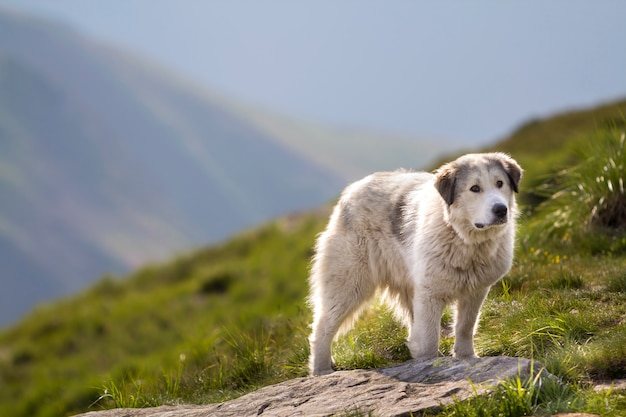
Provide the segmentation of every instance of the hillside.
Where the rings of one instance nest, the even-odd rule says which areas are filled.
[[[330,208],[326,206],[312,212],[281,218],[217,245],[208,246],[165,263],[148,266],[123,279],[105,277],[79,295],[36,309],[25,320],[0,333],[0,414],[15,416],[57,416],[106,407],[141,407],[174,403],[207,403],[235,397],[261,386],[306,374],[310,313],[305,303],[307,270],[315,236],[325,225]],[[583,229],[574,238],[550,240],[541,212],[528,205],[520,227],[515,266],[501,285],[494,286],[484,307],[476,344],[480,356],[519,356],[539,360],[566,383],[563,387],[532,396],[528,406],[542,413],[502,415],[541,415],[559,411],[589,411],[605,416],[622,416],[626,408],[626,396],[619,390],[599,395],[589,388],[593,383],[626,377],[626,286],[625,271],[626,238],[620,230],[591,232]],[[516,156],[538,167],[550,167],[545,171],[527,171],[522,186],[553,174],[556,168],[546,160],[573,161],[570,148],[576,141],[601,146],[596,139],[607,133],[619,139],[624,130],[598,130],[607,109],[623,108],[623,102],[587,111],[560,115],[533,124],[545,134],[558,136],[562,128],[558,121],[573,117],[586,119],[584,126],[567,135],[547,153],[540,140],[536,145],[515,143],[526,140],[523,128],[501,143]],[[335,347],[339,367],[345,369],[368,368],[406,361],[405,333],[386,310],[377,307],[359,322],[357,329],[339,340]],[[441,354],[449,355],[453,340],[448,333],[442,335]],[[464,411],[443,415],[468,415],[469,409],[487,409],[488,404],[470,405]],[[443,324],[449,326],[452,315],[445,314]],[[494,408],[507,407],[499,397]]]
[[[89,39],[61,24],[0,9],[0,228],[0,263],[6,288],[0,294],[0,326],[14,320],[37,302],[73,292],[105,273],[123,274],[149,261],[161,260],[201,244],[219,241],[236,232],[284,214],[316,207],[336,195],[347,180],[375,169],[387,169],[398,166],[424,166],[439,150],[424,141],[381,135],[367,135],[367,147],[361,146],[363,133],[321,127],[262,112],[221,97],[146,60]],[[349,162],[337,148],[347,146],[352,149]],[[384,161],[371,161],[376,154],[387,155]]]

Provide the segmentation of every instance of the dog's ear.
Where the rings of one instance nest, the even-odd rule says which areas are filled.
[[[501,160],[503,167],[509,178],[510,183],[513,190],[517,193],[519,192],[519,184],[521,180],[523,174],[523,170],[515,160],[510,157],[505,155]]]
[[[455,195],[456,175],[456,168],[451,165],[452,164],[447,164],[440,168],[435,174],[435,186],[444,200],[449,206],[453,204]]]

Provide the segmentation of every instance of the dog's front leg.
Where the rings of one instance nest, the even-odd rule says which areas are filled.
[[[422,289],[417,289],[413,302],[413,324],[409,332],[409,338],[407,344],[413,358],[424,359],[436,358],[438,354],[441,316],[445,307],[445,302],[430,295],[428,290]]]
[[[455,357],[462,358],[470,358],[477,357],[474,350],[473,338],[477,325],[478,318],[481,306],[489,291],[489,287],[477,290],[471,293],[465,294],[458,299],[456,309],[454,330],[455,328],[455,339],[453,351]]]

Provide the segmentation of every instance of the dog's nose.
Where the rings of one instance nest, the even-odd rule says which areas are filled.
[[[508,210],[506,205],[498,203],[499,204],[495,204],[492,208],[492,211],[495,216],[500,219],[504,219],[507,215]]]

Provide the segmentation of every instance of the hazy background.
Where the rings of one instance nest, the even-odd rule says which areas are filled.
[[[145,55],[225,95],[314,121],[403,133],[425,137],[436,137],[454,144],[473,146],[496,140],[524,120],[575,107],[586,106],[622,96],[626,91],[626,55],[623,44],[626,39],[626,2],[616,0],[599,2],[574,0],[513,2],[507,1],[450,2],[390,1],[257,1],[127,0],[121,1],[44,0],[4,0],[0,2],[66,21],[82,32]]]
[[[591,106],[626,96],[626,1],[553,1],[507,2],[328,1],[0,0],[0,267],[3,289],[0,293],[0,327],[16,319],[38,303],[78,291],[108,272],[119,276],[153,261],[160,261],[202,245],[218,242],[237,232],[276,217],[317,207],[333,199],[347,183],[374,170],[425,167],[445,155],[494,143],[528,120],[575,108]]]

